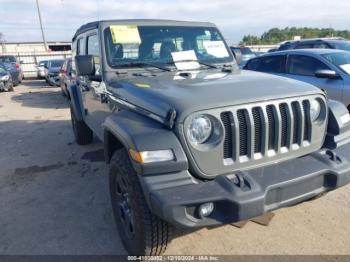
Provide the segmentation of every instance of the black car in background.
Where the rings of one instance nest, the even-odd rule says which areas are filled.
[[[299,40],[287,41],[281,44],[275,51],[281,51],[295,49],[311,49],[315,48],[332,49],[337,49],[346,51],[350,51],[350,41],[346,40],[342,38],[317,38],[315,39],[305,39]]]
[[[16,72],[16,77],[12,74],[13,77],[12,78],[14,84],[16,85],[22,82],[23,78],[24,78],[23,71],[21,66],[21,62],[18,61],[15,55],[0,55],[0,63],[11,64],[13,68],[10,70],[15,70]]]
[[[54,60],[48,60],[47,64],[45,68],[45,78],[47,83],[52,86],[59,86],[60,84],[59,73],[63,64],[65,60],[63,59],[56,59]]]
[[[11,75],[4,65],[5,64],[0,63],[0,91],[13,91],[13,84]]]
[[[69,98],[68,86],[74,81],[74,78],[72,78],[72,60],[71,58],[67,58],[62,66],[62,67],[59,73],[60,84],[61,90],[63,95],[68,97]]]

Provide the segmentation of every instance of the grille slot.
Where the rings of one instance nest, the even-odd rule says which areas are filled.
[[[295,144],[297,143],[299,139],[298,135],[300,134],[299,114],[298,110],[299,110],[298,104],[297,102],[293,102],[292,105],[292,112],[294,120],[293,138],[292,143]]]
[[[221,120],[224,126],[225,131],[224,146],[224,157],[225,159],[230,158],[232,158],[233,154],[232,151],[232,147],[233,131],[232,129],[230,117],[232,116],[232,113],[230,112],[224,112],[222,113],[221,114]]]
[[[253,120],[254,120],[255,134],[254,153],[258,153],[262,151],[262,138],[263,132],[262,128],[261,112],[260,108],[256,107],[255,106],[252,110]]]
[[[281,117],[281,147],[283,147],[287,146],[287,142],[288,123],[287,108],[287,104],[283,103],[284,104],[280,104],[279,106]]]
[[[246,161],[253,158],[259,158],[277,154],[307,146],[304,141],[311,141],[311,123],[309,111],[310,104],[308,100],[298,100],[296,101],[284,102],[277,104],[269,104],[262,106],[257,106],[241,109],[239,108],[232,111],[225,111],[221,113],[220,117],[225,130],[224,144],[223,149],[223,155],[224,159],[229,159],[228,163]],[[292,145],[298,145],[298,148]]]
[[[237,113],[239,128],[239,140],[240,144],[239,149],[239,154],[240,156],[244,156],[248,154],[248,126],[247,117],[245,113],[245,110],[238,110]]]
[[[275,121],[274,110],[272,105],[268,105],[266,109],[267,112],[269,133],[268,140],[268,149],[270,150],[274,149],[275,131]]]
[[[304,100],[302,103],[304,115],[304,133],[303,140],[306,141],[310,141],[309,127],[310,121],[310,116],[309,111],[310,105],[308,100]]]

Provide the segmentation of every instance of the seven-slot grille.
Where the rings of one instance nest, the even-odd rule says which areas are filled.
[[[225,160],[232,160],[227,163],[234,162],[243,162],[252,159],[258,159],[263,157],[293,150],[309,145],[311,141],[311,125],[309,111],[310,103],[308,99],[299,101],[283,102],[276,104],[269,104],[262,106],[256,106],[248,108],[236,109],[232,111],[225,111],[221,113],[221,120],[224,126],[225,134],[223,152],[223,156]]]

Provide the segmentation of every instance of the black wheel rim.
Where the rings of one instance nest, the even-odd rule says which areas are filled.
[[[135,233],[134,230],[134,220],[133,213],[131,209],[130,204],[129,186],[126,180],[126,179],[119,175],[118,175],[116,179],[116,185],[115,189],[116,199],[116,205],[118,216],[118,220],[120,220],[122,227],[121,227],[125,234],[129,239],[133,238]]]

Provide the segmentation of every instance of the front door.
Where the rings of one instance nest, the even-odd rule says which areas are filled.
[[[331,70],[326,64],[319,60],[313,57],[302,55],[291,55],[288,57],[287,68],[287,77],[291,78],[305,82],[314,85],[323,90],[327,91],[328,97],[338,101],[342,101],[343,81],[341,78],[337,79],[319,78],[315,76],[316,70]]]

